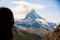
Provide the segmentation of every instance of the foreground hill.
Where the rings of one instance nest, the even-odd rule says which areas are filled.
[[[39,35],[32,33],[19,29],[15,27],[13,29],[14,36],[15,34],[15,39],[18,40],[42,40],[42,36],[41,38]]]

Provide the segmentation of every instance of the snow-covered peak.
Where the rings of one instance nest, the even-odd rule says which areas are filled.
[[[37,14],[35,10],[32,10],[32,11],[28,13],[24,19],[26,19],[30,18],[34,20],[37,19],[45,19],[43,18]]]

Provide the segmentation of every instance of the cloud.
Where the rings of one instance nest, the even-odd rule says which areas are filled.
[[[27,13],[31,12],[31,10],[33,10],[33,9],[44,9],[45,7],[43,5],[40,4],[32,4],[25,1],[13,1],[12,3],[17,6],[15,8],[11,8],[14,13],[17,13],[15,14],[15,17],[18,17],[19,18],[20,17],[20,18],[24,18],[24,17]],[[20,15],[19,17],[17,16],[16,15]]]
[[[58,19],[51,17],[45,16],[41,16],[44,18],[49,22],[51,22],[59,24],[59,19]]]
[[[12,3],[19,6],[30,7],[36,9],[44,9],[45,7],[43,5],[39,4],[32,4],[25,1],[13,1]]]

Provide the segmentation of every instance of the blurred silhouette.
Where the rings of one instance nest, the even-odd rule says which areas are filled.
[[[47,37],[43,39],[46,40],[60,40],[60,23],[55,30],[48,33]]]
[[[0,40],[12,40],[13,38],[12,28],[14,25],[14,19],[12,11],[9,9],[4,7],[0,7]]]

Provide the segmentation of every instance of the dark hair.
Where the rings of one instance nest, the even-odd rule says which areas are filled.
[[[0,39],[3,40],[12,40],[12,28],[14,24],[14,19],[12,11],[8,8],[2,7],[0,7]]]

